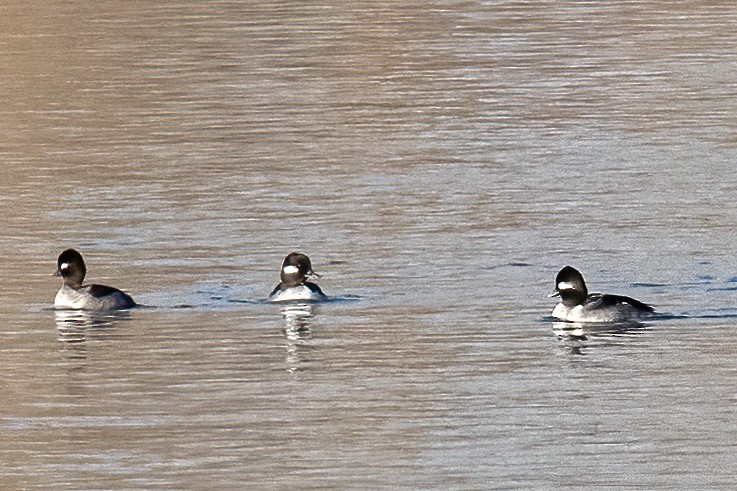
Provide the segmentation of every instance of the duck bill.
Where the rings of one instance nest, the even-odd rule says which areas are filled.
[[[560,292],[557,290],[556,290],[552,292],[547,296],[550,298],[556,297],[560,297]]]

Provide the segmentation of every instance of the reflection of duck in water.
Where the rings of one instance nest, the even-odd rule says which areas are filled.
[[[55,321],[58,333],[58,338],[63,344],[63,351],[68,359],[81,359],[86,358],[86,342],[90,336],[98,337],[102,336],[109,337],[115,332],[114,328],[117,321],[131,319],[128,311],[106,311],[72,310],[55,310]]]
[[[557,274],[555,289],[551,296],[560,296],[561,302],[553,309],[552,316],[561,320],[575,322],[609,323],[632,322],[652,315],[655,311],[652,307],[630,297],[618,295],[595,293],[589,294],[582,275],[579,271],[572,267],[566,266]]]
[[[104,285],[94,284],[86,285],[82,284],[86,274],[86,267],[81,254],[73,249],[68,249],[60,254],[57,265],[58,266],[56,274],[63,278],[63,284],[55,298],[54,307],[58,309],[114,310],[131,308],[137,305],[129,295],[118,289]]]
[[[282,310],[282,314],[285,321],[285,330],[287,334],[292,333],[310,333],[311,320],[313,316],[313,305],[306,303],[291,303],[284,306]]]
[[[559,339],[567,338],[572,339],[583,340],[587,339],[583,324],[575,322],[553,322],[553,331]]]
[[[624,337],[632,337],[642,333],[646,330],[646,325],[635,321],[612,323],[590,323],[568,322],[556,322],[553,322],[553,331],[559,340],[563,340],[580,342],[597,340],[597,342],[604,343],[613,342]]]
[[[130,319],[130,313],[126,311],[98,311],[59,309],[54,312],[56,325],[59,330],[76,329],[103,328],[114,326],[117,321]]]
[[[274,302],[291,301],[326,301],[327,297],[317,284],[307,281],[308,277],[313,275],[319,277],[312,269],[311,262],[308,256],[300,253],[290,253],[283,261],[280,273],[281,281],[270,294],[269,299]]]
[[[285,323],[285,333],[287,341],[287,357],[288,371],[294,372],[303,370],[304,355],[304,351],[309,349],[308,341],[312,334],[311,330],[311,326],[313,314],[313,305],[306,303],[289,303],[284,305],[282,313]]]

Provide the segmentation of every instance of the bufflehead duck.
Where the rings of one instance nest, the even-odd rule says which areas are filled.
[[[576,322],[603,322],[607,323],[635,321],[653,314],[654,308],[630,297],[617,295],[596,293],[589,294],[582,275],[579,271],[572,267],[566,265],[557,275],[555,289],[551,296],[560,296],[561,302],[553,309],[552,316],[562,320]]]
[[[56,275],[63,277],[63,284],[55,298],[54,307],[60,309],[114,310],[131,308],[136,306],[134,300],[127,294],[115,288],[98,284],[82,285],[86,273],[86,269],[82,255],[74,249],[68,249],[61,253],[58,259]]]
[[[327,300],[327,296],[325,295],[317,284],[307,281],[309,275],[319,276],[312,269],[311,262],[307,255],[294,252],[286,256],[282,264],[280,275],[281,281],[270,294],[269,299],[274,302],[289,301],[322,301]]]

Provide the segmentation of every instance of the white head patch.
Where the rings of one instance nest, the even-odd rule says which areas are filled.
[[[297,266],[291,265],[286,265],[288,266],[284,266],[283,271],[286,274],[295,274],[299,272],[299,268]]]
[[[575,285],[569,282],[561,282],[557,284],[559,292],[560,291],[565,290],[572,290],[576,289]]]
[[[67,263],[62,263],[59,267],[60,270],[65,270],[69,269],[69,264]]]

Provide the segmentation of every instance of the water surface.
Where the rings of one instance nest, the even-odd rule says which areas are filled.
[[[734,195],[736,15],[731,6],[698,1],[556,2],[177,2],[49,2],[7,4],[0,17],[0,96],[0,159],[4,321],[0,333],[4,402],[0,411],[0,487],[10,489],[222,489],[351,488],[459,489],[734,488],[731,465],[737,446],[734,418],[737,296]],[[627,329],[562,326],[549,319],[554,275],[566,263],[580,268],[592,289],[636,296],[669,316]],[[51,275],[59,252],[76,246],[87,258],[89,279],[121,287],[148,307],[114,315],[83,315],[49,310],[58,282]],[[310,254],[324,291],[338,300],[311,307],[266,304],[284,256],[295,249]]]

